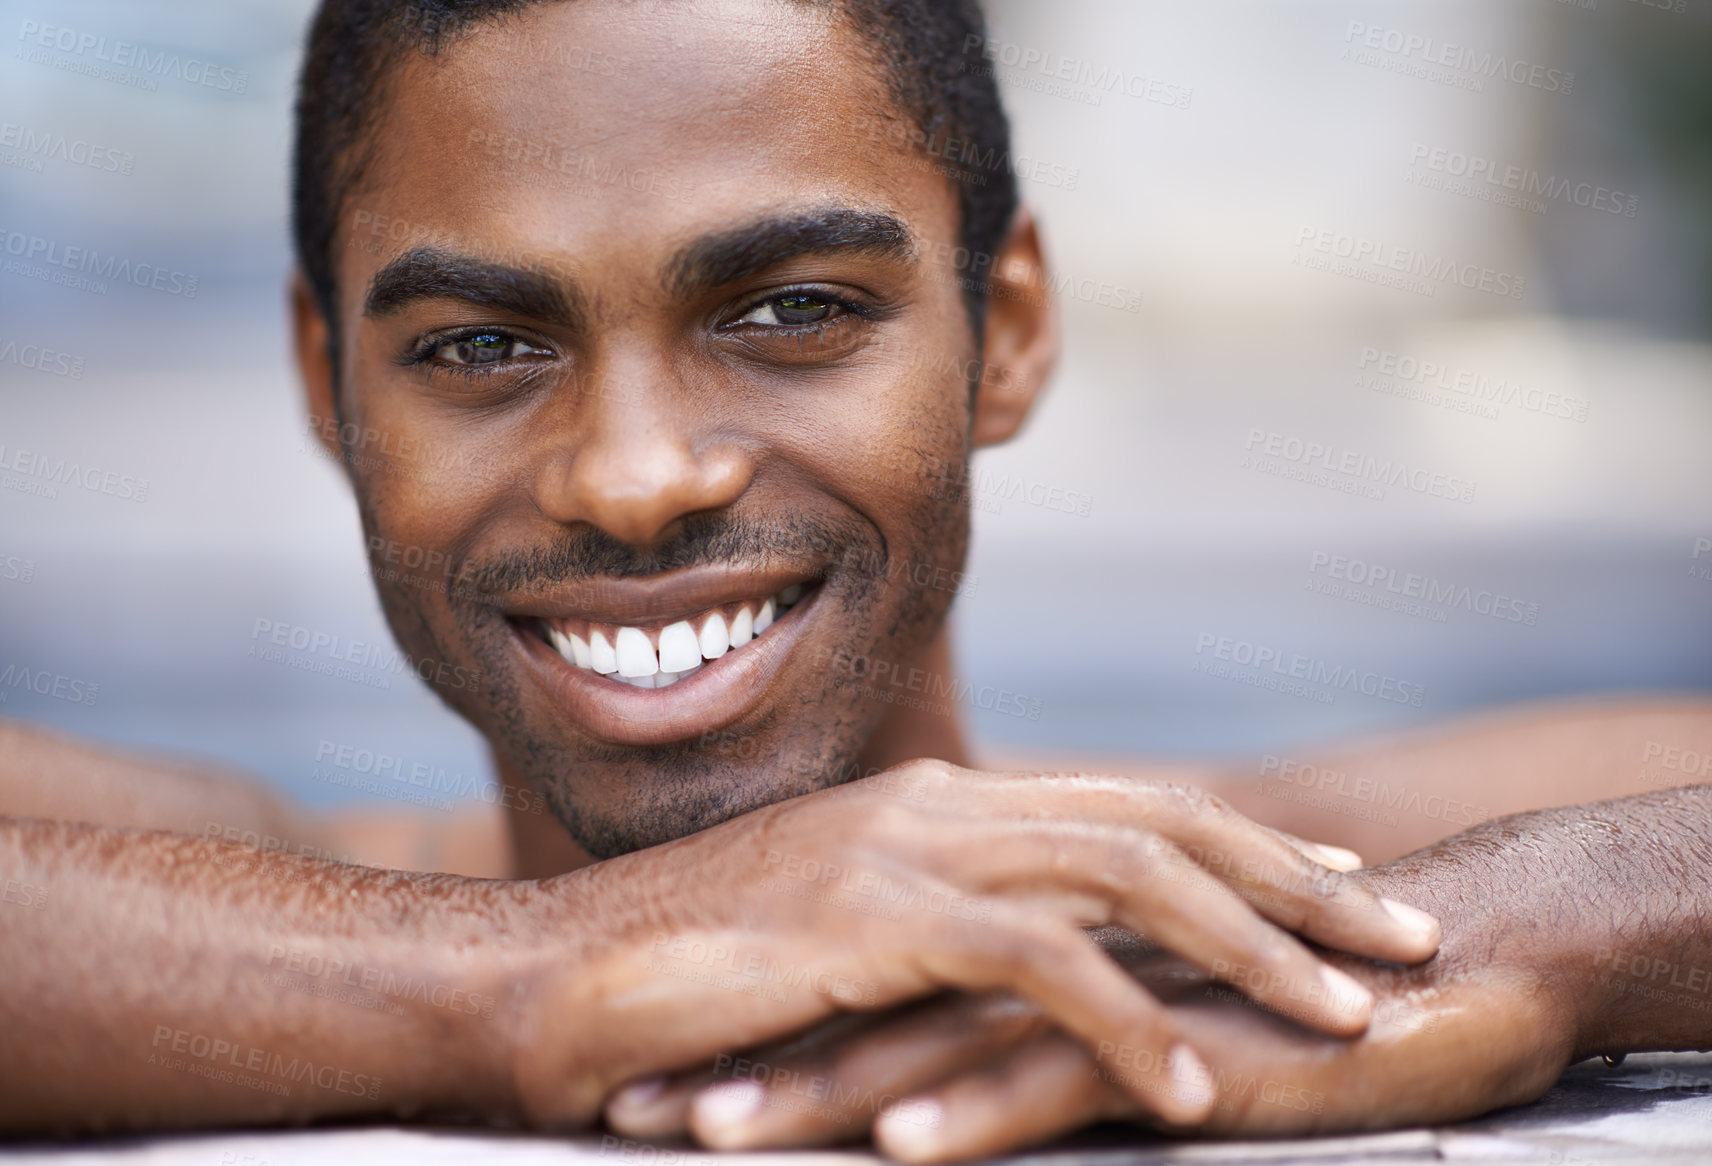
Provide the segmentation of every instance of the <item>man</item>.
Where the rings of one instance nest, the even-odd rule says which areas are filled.
[[[1135,777],[1026,777],[974,771],[951,719],[873,700],[863,681],[882,668],[948,674],[947,590],[913,582],[961,568],[969,524],[957,466],[1019,428],[1058,351],[1039,235],[1002,168],[948,176],[928,142],[967,137],[1003,153],[1005,132],[972,5],[870,0],[496,0],[490,3],[329,0],[314,25],[298,117],[296,344],[316,428],[349,469],[390,625],[426,680],[488,737],[512,807],[503,834],[408,838],[395,828],[314,823],[222,776],[111,756],[19,728],[8,732],[0,859],[30,904],[6,913],[5,1024],[4,1121],[10,1129],[100,1129],[434,1114],[562,1127],[604,1116],[616,1130],[733,1146],[824,1141],[873,1131],[888,1152],[926,1161],[1018,1145],[1101,1116],[1139,1117],[1184,1129],[1288,1129],[1452,1117],[1539,1092],[1572,1055],[1695,1042],[1705,1030],[1640,1005],[1619,1015],[1579,963],[1589,944],[1689,966],[1708,957],[1704,788],[1497,824],[1392,869],[1339,878],[1348,857],[1255,825],[1161,770]],[[1712,734],[1703,703],[1551,711],[1357,756],[1438,787],[1508,773],[1483,804],[1512,809],[1543,775],[1570,801],[1617,788],[1616,759],[1652,737],[1690,745]],[[833,1064],[832,1110],[794,1113],[731,1058],[759,1047],[772,1065]],[[306,857],[175,835],[191,813],[321,849]],[[432,584],[385,569],[393,552],[447,566]],[[1275,1099],[1364,1082],[1305,1115]],[[1591,886],[1576,929],[1534,930]],[[1206,972],[1261,1006],[1204,998]],[[1531,1035],[1533,1047],[1489,1046],[1494,1024]],[[1511,894],[1467,901],[1498,870]],[[1242,1074],[1280,1085],[1251,1103]],[[423,841],[442,847],[439,861],[402,858]],[[1632,909],[1671,878],[1653,913]],[[1612,830],[1650,849],[1605,846]]]

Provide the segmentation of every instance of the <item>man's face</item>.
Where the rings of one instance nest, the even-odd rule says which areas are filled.
[[[381,598],[394,632],[445,698],[484,732],[513,771],[541,789],[580,844],[603,857],[680,836],[759,806],[839,782],[886,707],[860,679],[869,664],[908,667],[939,629],[952,594],[908,580],[960,569],[967,542],[967,502],[945,477],[968,453],[972,337],[951,259],[959,228],[955,189],[875,120],[894,114],[860,40],[832,16],[769,0],[683,4],[584,0],[542,4],[394,73],[376,134],[376,163],[342,208],[336,240],[344,420],[360,437],[350,460]]]

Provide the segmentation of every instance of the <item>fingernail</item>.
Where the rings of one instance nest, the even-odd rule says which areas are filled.
[[[944,1108],[938,1101],[924,1100],[903,1102],[879,1118],[875,1126],[875,1140],[888,1155],[902,1159],[917,1159],[935,1154],[941,1143],[939,1131],[944,1123]]]
[[[1212,1076],[1203,1061],[1185,1044],[1178,1044],[1169,1051],[1168,1056],[1174,1097],[1198,1117],[1211,1101],[1210,1082]]]
[[[1345,973],[1328,965],[1321,965],[1320,977],[1327,995],[1327,1001],[1332,1010],[1338,1013],[1359,1013],[1372,1007],[1374,997],[1368,989]]]
[[[1398,923],[1422,939],[1437,943],[1441,934],[1439,922],[1432,916],[1395,900],[1381,897],[1380,903],[1384,910]]]
[[[1321,857],[1321,864],[1335,870],[1346,872],[1361,868],[1364,864],[1360,855],[1350,849],[1323,844],[1314,844]]]
[[[763,1096],[763,1088],[759,1083],[751,1081],[734,1081],[713,1085],[699,1093],[693,1103],[696,1121],[715,1127],[737,1127],[751,1117],[760,1107]]]
[[[662,1074],[635,1081],[621,1088],[613,1097],[613,1104],[621,1107],[644,1106],[658,1097],[665,1088],[666,1079]]]

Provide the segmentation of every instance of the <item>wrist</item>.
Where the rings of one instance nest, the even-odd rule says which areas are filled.
[[[1565,1042],[1567,1060],[1647,1049],[1693,1048],[1712,1043],[1712,941],[1698,923],[1712,906],[1712,856],[1706,855],[1706,823],[1712,808],[1712,786],[1607,802],[1538,811],[1492,820],[1370,873],[1374,889],[1439,916],[1446,939],[1437,962],[1459,965],[1468,976],[1495,972],[1533,985],[1544,1009],[1542,1021]]]

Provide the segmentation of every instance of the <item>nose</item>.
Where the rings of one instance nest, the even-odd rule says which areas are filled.
[[[740,443],[710,425],[691,393],[660,364],[622,375],[615,369],[592,369],[552,413],[551,451],[535,477],[535,502],[542,513],[561,524],[588,522],[618,539],[642,546],[657,540],[673,521],[688,514],[729,506],[744,492],[753,476],[753,459]]]

